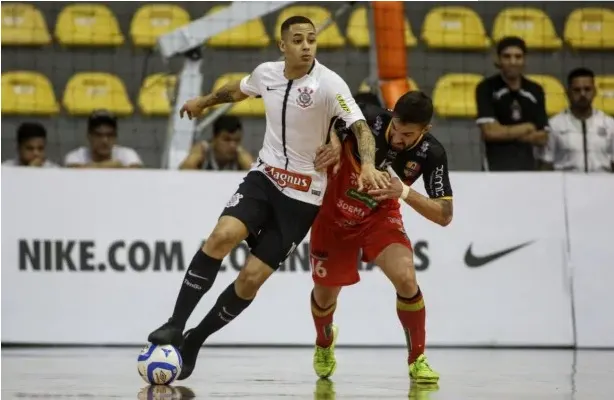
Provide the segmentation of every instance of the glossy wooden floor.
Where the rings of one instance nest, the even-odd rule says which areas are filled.
[[[438,391],[411,391],[404,362],[404,350],[337,349],[338,367],[332,383],[316,381],[311,365],[311,349],[232,349],[204,348],[194,376],[172,387],[148,388],[136,372],[136,359],[139,349],[95,349],[2,349],[2,399],[38,399],[42,398],[83,399],[188,399],[306,399],[435,399],[562,400],[614,399],[614,352],[599,351],[515,350],[467,350],[433,349],[428,351],[430,362],[442,375]]]

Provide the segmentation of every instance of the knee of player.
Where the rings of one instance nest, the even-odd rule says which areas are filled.
[[[237,284],[245,291],[255,294],[262,285],[266,280],[270,274],[260,268],[252,268],[246,267],[242,269],[237,278]]]
[[[315,301],[317,306],[324,309],[328,308],[333,305],[336,301],[338,296],[341,289],[340,287],[326,287],[321,285],[315,284],[313,291],[313,297]]]
[[[410,257],[401,257],[397,260],[398,266],[396,272],[392,277],[393,283],[397,290],[405,292],[408,291],[412,292],[416,290],[418,286],[414,266],[413,259]]]
[[[239,232],[231,226],[225,225],[218,225],[207,239],[203,247],[212,248],[225,254],[231,251],[243,238]]]

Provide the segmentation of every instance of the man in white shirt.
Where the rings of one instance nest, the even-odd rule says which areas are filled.
[[[64,164],[67,167],[80,168],[138,168],[143,166],[141,159],[136,151],[130,148],[117,145],[117,117],[106,110],[97,110],[92,113],[88,120],[88,137],[89,147],[83,146],[68,153],[65,157]]]
[[[58,167],[58,165],[46,159],[46,130],[42,124],[26,122],[21,124],[18,128],[17,133],[17,157],[13,159],[9,159],[2,163],[3,166],[28,167],[36,167],[51,168]]]
[[[593,71],[585,68],[578,68],[571,71],[568,76],[568,96],[570,103],[570,108],[558,114],[551,118],[549,124],[551,131],[548,142],[542,152],[543,169],[582,172],[614,172],[614,119],[600,110],[593,108],[592,103],[596,94]]]
[[[266,113],[266,128],[263,146],[253,167],[228,203],[212,233],[190,263],[172,315],[168,322],[150,334],[149,341],[155,344],[173,344],[180,347],[184,365],[178,379],[186,379],[193,371],[199,349],[206,339],[231,321],[251,303],[260,287],[294,250],[307,234],[319,210],[326,189],[327,167],[337,161],[339,141],[331,132],[336,118],[342,118],[356,136],[362,163],[362,172],[359,178],[359,187],[385,187],[388,183],[387,175],[375,169],[375,141],[362,113],[354,100],[346,83],[338,75],[315,60],[316,44],[316,33],[314,25],[308,18],[297,16],[288,19],[281,26],[282,39],[279,44],[286,61],[262,63],[250,75],[239,82],[229,83],[212,94],[188,101],[181,110],[190,118],[199,116],[205,108],[222,103],[241,101],[249,96],[263,97]],[[251,252],[236,280],[219,297],[215,305],[199,325],[182,335],[187,320],[201,298],[211,287],[221,266],[222,259],[237,245],[246,238]],[[330,134],[332,145],[326,145]]]

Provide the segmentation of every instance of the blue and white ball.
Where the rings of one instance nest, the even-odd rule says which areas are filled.
[[[160,345],[148,344],[142,350],[138,358],[137,368],[140,375],[146,383],[157,385],[167,385],[173,382],[180,373],[182,366],[182,362],[181,355],[173,345]]]

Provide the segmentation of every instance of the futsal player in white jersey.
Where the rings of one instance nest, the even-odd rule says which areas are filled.
[[[264,102],[266,113],[266,128],[263,146],[253,167],[227,204],[215,228],[190,263],[177,299],[172,317],[163,325],[149,335],[149,341],[155,344],[172,344],[180,348],[183,358],[183,366],[179,379],[186,379],[193,371],[199,349],[208,337],[226,325],[250,305],[260,287],[296,248],[307,234],[319,210],[326,188],[326,169],[337,161],[339,140],[332,134],[330,144],[326,144],[334,122],[338,118],[343,119],[357,137],[362,164],[362,172],[359,178],[361,187],[385,187],[388,183],[387,175],[374,169],[375,145],[373,136],[347,85],[341,77],[315,60],[316,44],[316,33],[314,25],[308,18],[297,16],[288,19],[281,26],[282,39],[279,44],[286,61],[262,63],[250,75],[239,82],[230,83],[213,93],[187,102],[180,111],[190,118],[200,115],[205,108],[224,103],[241,101],[250,96],[261,96]],[[219,271],[223,258],[243,240],[247,240],[251,253],[237,278],[219,297],[216,303],[199,325],[183,334],[187,320],[202,297],[211,287]]]

